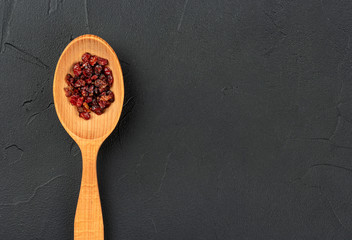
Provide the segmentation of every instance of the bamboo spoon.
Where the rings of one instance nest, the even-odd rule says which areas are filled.
[[[108,43],[99,37],[92,35],[83,35],[70,42],[61,55],[56,67],[53,86],[53,93],[56,112],[61,123],[68,133],[79,146],[82,154],[82,176],[80,192],[78,200],[74,224],[74,240],[104,240],[103,220],[97,178],[96,168],[97,154],[102,143],[107,138],[117,125],[122,110],[124,94],[123,76],[119,61],[114,51]],[[91,120],[85,120],[79,117],[76,108],[70,104],[64,92],[64,87],[67,85],[65,81],[65,75],[72,72],[72,68],[73,64],[81,60],[81,55],[86,52],[108,59],[114,78],[114,82],[111,90],[114,92],[115,100],[107,110],[101,115],[91,114]]]

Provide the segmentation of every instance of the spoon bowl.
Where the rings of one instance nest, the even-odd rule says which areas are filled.
[[[119,61],[114,51],[108,43],[98,36],[92,35],[83,35],[70,42],[61,55],[57,64],[54,77],[53,90],[54,101],[56,112],[61,123],[65,129],[78,145],[82,154],[82,176],[80,192],[77,204],[74,225],[74,240],[104,240],[104,230],[96,169],[96,162],[99,149],[104,140],[109,136],[116,126],[120,117],[123,105],[124,93],[123,76]],[[108,59],[110,68],[114,78],[114,82],[111,88],[115,96],[115,101],[105,111],[102,115],[91,114],[90,120],[85,120],[79,117],[76,107],[71,105],[68,99],[65,95],[64,89],[67,85],[65,78],[67,73],[73,73],[72,68],[74,63],[81,61],[81,56],[86,52]]]
[[[101,138],[104,140],[113,131],[117,124],[119,119],[123,104],[124,94],[123,76],[119,61],[114,51],[108,43],[99,37],[92,35],[83,35],[70,42],[63,52],[58,62],[56,69],[54,78],[53,91],[55,108],[60,121],[65,129],[73,139],[97,139]],[[64,79],[67,73],[73,73],[72,68],[74,63],[81,61],[81,55],[86,52],[105,58],[109,60],[109,66],[112,71],[114,79],[113,85],[110,89],[114,92],[115,100],[111,105],[102,115],[91,114],[91,120],[85,120],[79,117],[77,111],[76,107],[72,106],[65,95],[64,89],[67,85]]]

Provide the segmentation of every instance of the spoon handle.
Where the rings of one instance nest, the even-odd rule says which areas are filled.
[[[101,206],[98,186],[96,166],[98,152],[101,144],[89,143],[80,144],[79,143],[82,155],[82,175],[81,186],[77,205],[74,226],[74,240],[104,240],[104,230]]]

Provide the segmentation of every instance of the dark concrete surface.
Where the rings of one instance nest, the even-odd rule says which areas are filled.
[[[98,158],[98,171],[106,239],[127,240],[154,239],[167,240],[300,239],[339,240],[352,239],[352,2],[327,0],[293,1],[166,0],[148,1],[124,0],[115,1],[21,0],[0,0],[0,127],[0,240],[54,240],[73,239],[73,222],[81,175],[81,157],[79,149],[62,127],[55,113],[52,95],[52,83],[55,66],[62,51],[73,38],[86,33],[98,34],[112,45],[121,61],[125,77],[126,101],[119,126],[102,146]]]

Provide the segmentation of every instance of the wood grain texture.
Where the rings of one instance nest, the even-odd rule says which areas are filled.
[[[97,156],[100,145],[93,141],[89,141],[82,144],[82,142],[80,146],[82,154],[82,176],[81,187],[76,211],[74,227],[74,240],[92,239],[99,240],[104,239],[104,235],[103,222],[97,177],[96,168]]]
[[[116,126],[122,110],[124,94],[123,76],[119,61],[114,51],[107,42],[97,36],[91,35],[83,35],[73,40],[64,50],[58,62],[56,69],[54,78],[53,91],[55,108],[60,121],[65,129],[76,142],[80,148],[82,153],[82,176],[81,187],[76,211],[74,227],[74,240],[100,240],[104,239],[104,229],[96,170],[97,156],[100,147],[103,142],[110,134]],[[63,90],[66,85],[65,76],[68,73],[72,73],[72,67],[74,63],[80,61],[83,53],[87,52],[109,59],[109,66],[113,72],[114,82],[112,89],[115,95],[115,100],[107,110],[101,115],[92,114],[90,120],[85,120],[79,117],[76,108],[70,104]]]

